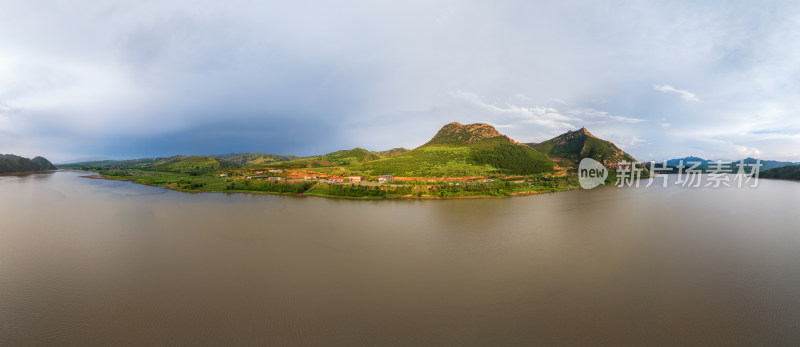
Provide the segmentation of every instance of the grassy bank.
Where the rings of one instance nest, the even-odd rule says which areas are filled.
[[[147,185],[163,187],[174,190],[192,192],[242,192],[304,195],[361,199],[432,198],[442,199],[455,198],[493,198],[549,192],[565,191],[578,188],[577,178],[573,176],[554,177],[534,176],[521,178],[517,177],[513,181],[496,179],[476,182],[468,181],[444,182],[415,181],[402,184],[373,185],[363,184],[333,184],[314,181],[293,180],[277,181],[254,178],[233,178],[221,177],[217,174],[195,175],[188,175],[184,173],[135,170],[103,170],[98,172],[104,179],[130,181]]]

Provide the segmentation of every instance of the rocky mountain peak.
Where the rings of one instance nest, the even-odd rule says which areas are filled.
[[[574,131],[568,131],[556,138],[558,139],[557,144],[559,145],[563,145],[569,142],[574,139],[589,137],[595,138],[597,137],[592,134],[584,127],[583,127],[578,130]]]
[[[426,145],[439,144],[469,144],[488,139],[499,137],[503,137],[509,140],[510,139],[496,130],[492,125],[484,123],[463,124],[456,122],[452,122],[442,127],[439,131]]]

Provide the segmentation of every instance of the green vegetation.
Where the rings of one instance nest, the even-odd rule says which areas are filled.
[[[190,156],[186,157],[181,156],[169,158],[167,161],[157,163],[150,168],[152,169],[162,171],[186,173],[193,175],[209,173],[219,169],[226,168],[235,167],[236,165],[230,162],[210,157],[198,156]]]
[[[759,173],[759,177],[766,178],[784,179],[795,180],[800,180],[800,165],[788,165],[770,169]]]
[[[483,182],[427,182],[423,181],[410,183],[405,185],[378,186],[324,184],[318,184],[304,194],[311,195],[362,198],[389,198],[393,197],[414,198],[457,198],[480,197],[506,197],[511,195],[561,191],[570,190],[578,188],[577,178],[573,176],[563,177],[541,177],[530,180]]]
[[[157,172],[127,169],[129,170],[97,170],[105,178],[115,180],[126,180],[149,185],[166,187],[173,190],[203,192],[259,192],[279,194],[293,194],[370,199],[381,198],[448,198],[471,197],[503,197],[518,194],[562,191],[578,188],[577,176],[564,176],[534,175],[524,179],[508,180],[487,180],[442,182],[418,181],[401,184],[372,185],[348,184],[330,184],[313,181],[275,181],[259,178],[235,178],[221,177],[217,174],[207,174],[191,176],[184,173],[170,172]]]
[[[357,148],[306,158],[258,153],[236,153],[213,156],[179,156],[118,161],[101,161],[64,165],[60,167],[100,172],[104,178],[130,181],[184,191],[223,192],[256,192],[370,199],[393,198],[447,198],[498,197],[575,189],[579,187],[576,170],[581,158],[592,158],[601,162],[609,169],[608,183],[615,183],[617,164],[622,161],[635,162],[633,158],[610,142],[596,138],[584,128],[566,133],[542,143],[519,144],[496,131],[491,125],[450,123],[442,128],[429,142],[413,150],[398,148],[378,152]],[[763,178],[800,179],[800,165],[783,166],[789,162],[761,162],[775,169],[760,172]],[[8,162],[39,167],[53,166],[46,159],[38,157],[31,160],[10,155],[0,155],[0,171],[8,167]],[[328,184],[308,177],[361,176],[366,184]],[[379,175],[395,175],[393,184],[376,184]],[[755,159],[747,158],[744,163],[755,164]],[[645,178],[650,175],[645,169],[640,176]],[[561,166],[557,172],[556,163]]]
[[[487,183],[463,184],[454,184],[448,183],[438,184],[428,191],[431,195],[443,198],[460,197],[476,197],[483,196],[502,197],[522,193],[549,192],[569,190],[577,188],[577,182],[571,182],[567,179],[554,179],[548,181],[547,185],[532,185],[527,182],[516,183],[509,181],[503,181]]]
[[[0,154],[0,173],[32,172],[55,170],[57,169],[51,162],[44,158],[39,156],[32,159],[22,157],[11,154]]]
[[[386,158],[400,154],[407,152],[408,150],[404,148],[400,147],[401,148],[394,148],[389,150],[383,151],[371,152],[375,154],[380,158]]]
[[[59,165],[60,168],[71,169],[93,170],[114,168],[119,169],[132,169],[183,172],[195,171],[199,173],[213,171],[222,168],[230,168],[248,166],[262,166],[267,165],[285,168],[307,168],[345,166],[377,159],[390,157],[408,151],[403,148],[395,148],[390,150],[374,152],[359,148],[349,150],[343,150],[320,156],[306,157],[302,158],[292,155],[283,155],[260,153],[235,153],[206,156],[184,156],[180,155],[171,157],[149,158],[126,160],[111,160],[83,162]]]
[[[130,181],[185,191],[228,192],[257,192],[342,197],[364,199],[397,198],[443,198],[496,197],[576,189],[578,184],[574,169],[555,173],[555,163],[544,154],[534,149],[544,150],[560,160],[575,160],[586,156],[610,160],[621,158],[631,158],[606,141],[596,139],[583,129],[579,132],[571,132],[541,144],[529,146],[517,143],[496,131],[491,125],[451,123],[443,127],[430,142],[411,151],[399,148],[378,152],[358,148],[338,151],[319,156],[300,158],[291,156],[251,153],[236,153],[214,156],[179,156],[161,158],[81,163],[62,166],[99,172],[104,178]],[[321,181],[297,179],[312,176],[325,177],[349,175],[362,176],[366,184],[329,184]],[[394,175],[397,179],[391,184],[376,184],[379,175]]]
[[[236,167],[235,163],[228,161],[206,156],[185,156],[179,155],[166,158],[156,158],[140,159],[117,161],[98,161],[59,165],[60,168],[71,169],[78,169],[90,171],[114,169],[133,169],[153,171],[174,172],[184,173],[195,176],[212,172],[220,169]]]
[[[216,170],[222,168],[228,168],[255,165],[262,165],[299,159],[291,154],[290,156],[260,153],[232,153],[228,154],[207,156],[187,156],[179,155],[171,157],[149,158],[126,160],[111,160],[83,162],[59,165],[60,168],[69,169],[75,169],[92,170],[113,168],[122,169],[131,169],[186,172],[190,171],[205,172]]]
[[[369,171],[374,175],[391,174],[401,176],[426,177],[471,176],[498,175],[527,175],[553,171],[555,165],[546,156],[522,145],[515,144],[503,137],[494,137],[475,141],[467,144],[459,144],[448,140],[437,141],[433,144],[429,143],[421,147],[393,157],[372,161],[356,166],[360,170]]]
[[[389,158],[372,161],[357,166],[360,170],[371,171],[371,175],[383,175],[390,174],[399,176],[426,177],[471,176],[488,174],[494,170],[491,166],[475,164],[471,159],[471,149],[464,147],[432,146],[420,148]]]
[[[557,162],[560,166],[567,167],[577,168],[581,159],[586,158],[592,158],[602,163],[611,171],[615,171],[618,163],[623,161],[632,162],[636,161],[633,157],[621,150],[615,145],[609,141],[602,140],[589,133],[585,128],[575,131],[570,131],[554,138],[540,143],[529,143],[527,145],[539,152],[543,153]]]
[[[503,174],[526,175],[552,171],[554,168],[554,163],[544,155],[525,146],[514,144],[503,139],[494,138],[480,142],[477,150],[471,152],[471,159],[474,163],[491,165],[499,172]]]
[[[637,162],[635,158],[620,149],[615,145],[609,141],[600,139],[588,132],[584,127],[576,131],[569,131],[552,139],[539,143],[528,143],[527,145],[539,152],[544,153],[562,167],[567,168],[570,174],[575,174],[581,160],[585,158],[591,158],[603,164],[609,171],[609,175],[606,180],[606,184],[616,182],[616,171],[620,162]],[[640,177],[649,177],[648,166],[636,165],[643,170]]]
[[[487,139],[496,138],[502,138],[509,140],[507,137],[501,134],[491,125],[483,123],[477,123],[464,125],[457,122],[452,122],[442,127],[432,139],[421,147],[429,146],[446,145],[464,146]]]
[[[231,182],[226,186],[226,190],[233,191],[265,192],[276,193],[300,194],[305,192],[314,185],[314,182],[277,182],[261,180],[242,180],[238,182]]]
[[[263,165],[270,164],[277,162],[289,161],[298,159],[299,157],[292,155],[281,155],[261,153],[229,153],[231,154],[213,155],[211,157],[235,163],[239,166]]]
[[[355,148],[350,150],[342,150],[319,156],[307,157],[279,163],[276,163],[276,167],[287,168],[311,168],[348,166],[394,156],[408,151],[403,148],[395,148],[390,150],[375,152],[360,148]]]
[[[190,191],[224,191],[227,186],[227,182],[214,175],[210,174],[192,175],[183,173],[171,172],[158,172],[138,170],[94,170],[105,178],[115,180],[125,180],[147,185],[167,187],[171,189]]]
[[[411,194],[412,186],[377,186],[355,185],[327,184],[320,183],[306,193],[306,195],[329,196],[338,197],[361,198],[376,198],[399,197]]]
[[[144,169],[152,167],[155,163],[162,162],[169,158],[163,158],[147,158],[127,160],[107,160],[97,161],[81,162],[66,164],[61,164],[56,167],[63,169],[96,170],[106,170],[111,168],[122,169]]]

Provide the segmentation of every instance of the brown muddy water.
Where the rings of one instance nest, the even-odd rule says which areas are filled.
[[[362,201],[309,197],[213,193],[189,194],[124,182],[86,179],[73,172],[0,177],[0,345],[365,345],[796,345],[800,339],[800,182],[762,180],[756,189],[620,188],[610,187],[505,199],[426,201]]]

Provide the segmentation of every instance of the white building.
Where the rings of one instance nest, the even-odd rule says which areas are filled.
[[[378,182],[381,183],[389,183],[393,182],[393,175],[382,175],[378,177]]]

